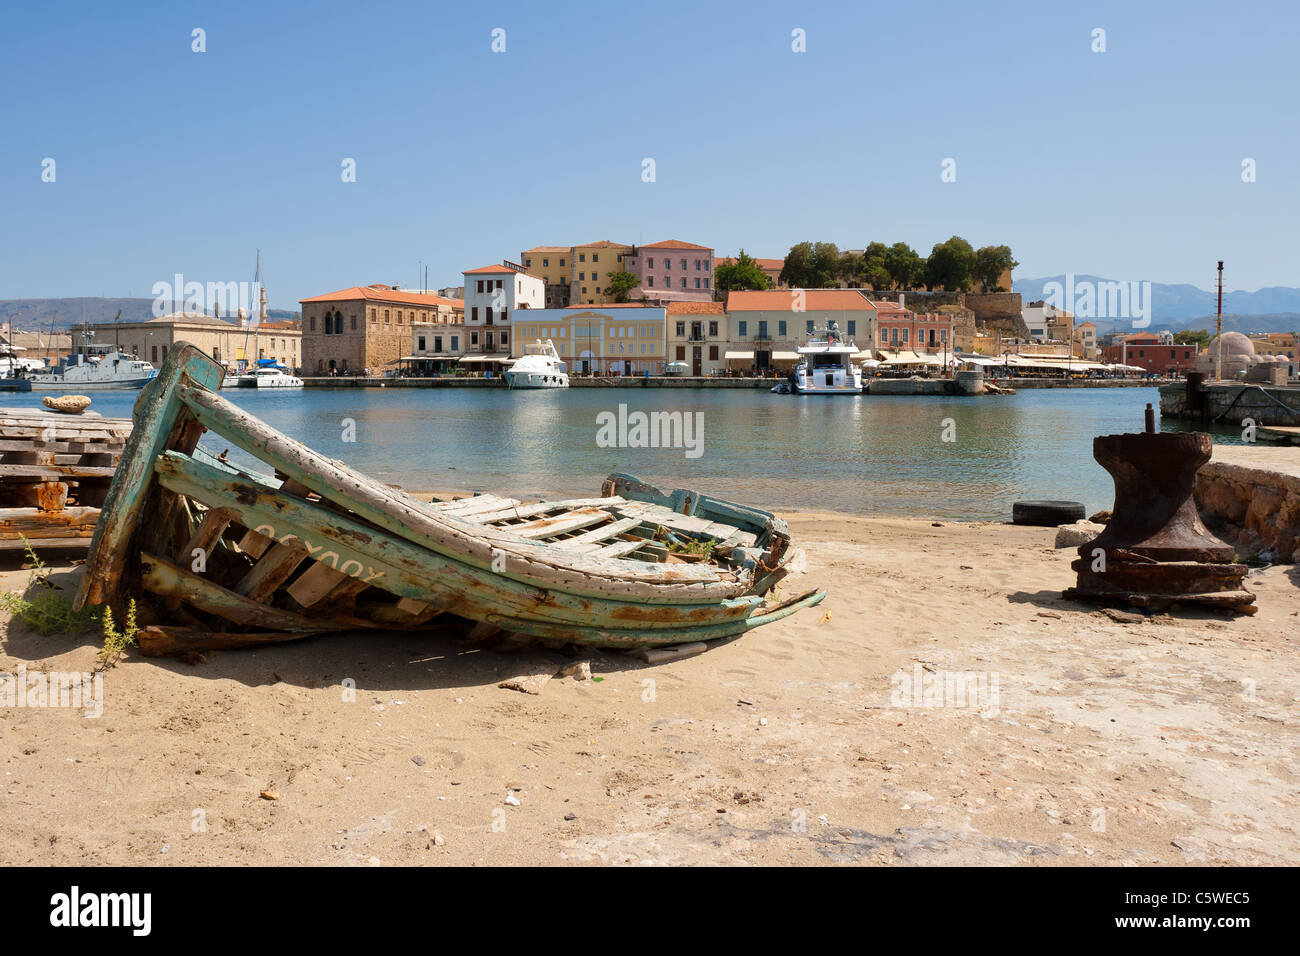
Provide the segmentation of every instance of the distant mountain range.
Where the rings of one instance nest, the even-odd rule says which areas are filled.
[[[120,308],[122,321],[145,321],[154,317],[152,298],[118,298],[80,297],[0,300],[0,322],[11,322],[14,328],[26,331],[47,330],[53,326],[56,330],[67,330],[84,322],[94,324],[112,322]],[[268,308],[268,317],[273,320],[287,320],[295,317],[296,311]]]
[[[1224,330],[1247,332],[1287,332],[1300,330],[1300,288],[1277,286],[1251,292],[1237,291],[1223,293]],[[1217,293],[1186,284],[1166,284],[1152,282],[1150,286],[1151,328],[1214,330]],[[1066,275],[1013,280],[1013,291],[1020,293],[1025,303],[1046,298],[1045,287],[1054,282],[1066,287]],[[1118,329],[1132,330],[1132,320],[1126,319],[1092,318],[1101,333]],[[1117,281],[1089,274],[1075,274],[1073,278],[1074,289],[1079,290],[1083,283],[1105,283]],[[1061,306],[1072,311],[1067,301]]]

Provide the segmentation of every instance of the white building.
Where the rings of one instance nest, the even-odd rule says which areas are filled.
[[[488,266],[465,271],[464,298],[465,334],[468,340],[461,362],[470,365],[477,364],[487,367],[509,358],[512,346],[512,331],[518,311],[544,307],[545,283],[540,277],[528,273],[518,264],[505,262],[500,265]]]
[[[1048,303],[1040,301],[1022,307],[1022,318],[1032,339],[1038,343],[1057,342],[1069,342],[1073,336],[1073,314]]]

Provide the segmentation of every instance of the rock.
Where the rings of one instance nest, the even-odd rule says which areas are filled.
[[[260,798],[267,800],[276,801],[280,800],[280,793],[276,790],[265,790],[260,793]]]
[[[434,829],[431,833],[429,839],[429,847],[440,847],[445,845],[445,839],[439,829]]]
[[[506,794],[505,801],[504,801],[507,805],[516,807],[522,806],[520,800],[511,792]]]
[[[589,680],[592,676],[589,661],[581,661],[569,665],[562,669],[561,676],[573,676],[577,681]]]
[[[1093,540],[1105,529],[1104,525],[1087,520],[1082,520],[1067,524],[1059,525],[1054,545],[1057,549],[1068,548],[1076,548],[1086,544]]]
[[[540,695],[542,689],[552,678],[553,672],[549,670],[529,674],[517,675],[499,683],[498,688],[509,689],[532,695]]]
[[[411,757],[411,761],[417,766],[424,766],[425,764],[424,757],[417,755]]]
[[[566,814],[565,814],[563,819],[566,821],[573,821],[577,819],[577,815],[571,812]]]
[[[91,398],[83,395],[64,395],[62,396],[45,396],[42,400],[42,404],[49,409],[62,413],[75,414],[84,411],[91,403]]]
[[[1147,620],[1142,614],[1120,610],[1113,608],[1102,608],[1102,613],[1114,621],[1121,623],[1142,623]]]
[[[1108,523],[1112,516],[1111,510],[1100,510],[1088,518],[1089,521],[1100,524],[1108,524]]]

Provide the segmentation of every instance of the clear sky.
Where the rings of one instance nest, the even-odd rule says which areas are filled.
[[[675,238],[775,258],[805,238],[858,248],[873,240],[909,242],[923,254],[949,235],[1013,247],[1023,278],[1069,272],[1210,286],[1220,257],[1230,289],[1300,284],[1296,235],[1300,214],[1300,8],[1294,3],[872,3],[764,2],[439,3],[327,2],[298,4],[222,2],[5,4],[0,21],[0,298],[93,295],[149,297],[152,285],[177,273],[199,282],[250,280],[259,246],[272,307],[291,308],[302,297],[375,281],[417,286],[424,262],[431,287],[460,283],[459,271],[516,256],[529,245]],[[191,52],[193,29],[206,30],[206,53]],[[944,159],[956,160],[956,183],[940,181]],[[343,159],[356,161],[356,183],[341,182]],[[505,29],[505,53],[492,52],[493,29]],[[806,31],[806,53],[792,52],[794,29]],[[655,182],[641,181],[644,158],[655,160]],[[1256,182],[1241,181],[1245,158],[1256,163]],[[1092,52],[1095,28],[1105,29],[1105,53]],[[44,159],[54,159],[55,182],[42,182]]]

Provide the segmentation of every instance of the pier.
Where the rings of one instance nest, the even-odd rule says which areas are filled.
[[[1300,426],[1300,387],[1241,383],[1198,382],[1189,379],[1185,382],[1160,386],[1160,407],[1162,416],[1197,421],[1209,424],[1221,421],[1235,426],[1249,417],[1257,426]]]

